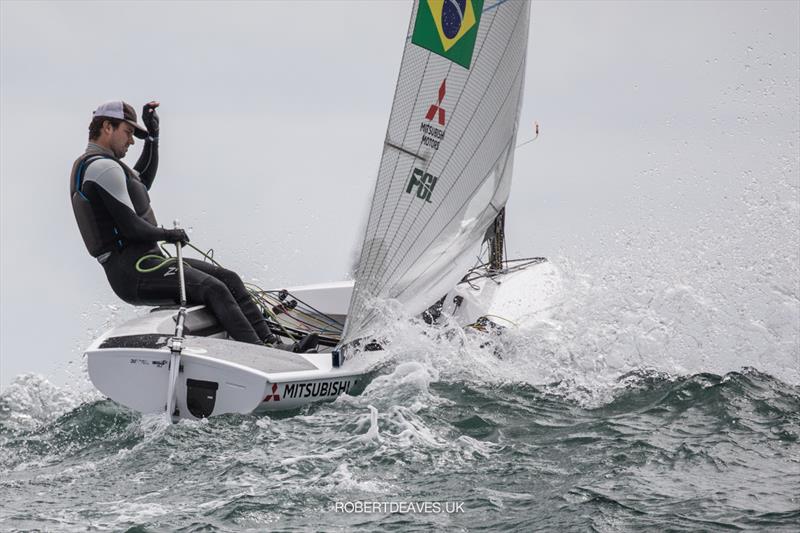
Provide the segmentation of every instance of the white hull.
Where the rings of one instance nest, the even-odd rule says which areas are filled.
[[[332,368],[330,353],[312,354],[299,354],[227,340],[198,337],[186,337],[181,357],[181,367],[176,389],[179,418],[200,418],[227,413],[249,413],[255,411],[291,410],[315,401],[334,400],[339,394],[357,391],[364,373],[355,368]],[[89,375],[96,387],[110,398],[134,410],[145,413],[164,413],[169,372],[170,352],[166,345],[170,335],[160,336],[152,335],[149,339],[163,347],[129,347],[109,348],[97,343],[87,350]]]
[[[227,413],[249,413],[255,411],[291,410],[316,401],[334,400],[339,394],[355,392],[360,388],[364,372],[363,365],[333,368],[331,352],[298,354],[268,347],[237,342],[229,339],[186,335],[181,355],[181,366],[176,389],[179,418],[200,418]],[[155,310],[147,316],[133,320],[108,332],[94,342],[86,352],[90,379],[98,389],[110,398],[134,410],[145,413],[164,413],[168,384],[170,351],[167,344],[174,333],[175,310]],[[189,325],[209,316],[202,306],[189,309],[187,321]]]
[[[197,419],[221,414],[292,410],[314,402],[333,400],[341,394],[356,394],[365,387],[366,375],[381,357],[380,352],[368,352],[335,368],[331,352],[300,354],[228,340],[206,309],[199,305],[188,310],[181,362],[176,391],[179,418]],[[109,331],[93,343],[86,352],[90,379],[100,391],[116,402],[143,413],[163,413],[167,402],[170,353],[167,343],[174,333],[176,309],[155,309],[146,316],[135,319]],[[497,316],[514,323],[530,317],[544,318],[558,287],[558,272],[548,262],[541,262],[512,273],[477,280],[469,284],[461,284],[445,298],[443,310],[453,316],[463,325],[472,323],[480,316]],[[347,309],[352,290],[352,281],[296,288],[289,291],[324,313],[339,315]],[[456,295],[461,297],[461,304],[456,306],[453,299]]]

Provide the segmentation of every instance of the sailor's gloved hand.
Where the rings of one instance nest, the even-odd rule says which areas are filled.
[[[159,118],[156,109],[160,104],[158,101],[152,101],[144,105],[142,113],[142,120],[151,138],[157,139],[159,135]]]
[[[179,242],[184,245],[189,243],[190,241],[189,237],[183,229],[166,229],[165,232],[165,240],[170,243],[177,243]]]

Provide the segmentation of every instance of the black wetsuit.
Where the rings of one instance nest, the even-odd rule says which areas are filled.
[[[142,256],[151,254],[164,257],[156,242],[169,239],[170,230],[158,227],[148,193],[155,177],[158,161],[158,143],[147,140],[140,159],[131,170],[109,150],[90,142],[85,153],[75,161],[70,177],[72,204],[78,226],[88,250],[103,266],[112,289],[124,301],[137,305],[160,305],[177,303],[179,291],[177,269],[174,263],[147,273],[138,271],[135,264]],[[199,260],[184,259],[187,302],[191,304],[205,304],[214,313],[231,337],[241,342],[258,343],[270,338],[270,331],[264,318],[236,273]],[[141,266],[146,269],[160,263],[161,259],[147,259]]]

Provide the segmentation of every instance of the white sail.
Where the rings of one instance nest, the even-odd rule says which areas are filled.
[[[524,77],[529,21],[529,2],[522,0],[422,0],[415,1],[377,180],[363,242],[343,342],[379,334],[372,300],[397,299],[413,314],[420,313],[451,289],[474,263],[484,233],[508,199]]]

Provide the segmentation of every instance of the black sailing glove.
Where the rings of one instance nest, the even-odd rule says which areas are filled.
[[[189,237],[183,229],[165,229],[165,233],[164,240],[170,243],[177,243],[179,242],[184,245],[189,243],[190,241]]]
[[[144,105],[142,113],[142,120],[148,132],[149,136],[154,139],[158,139],[159,133],[159,118],[156,109],[160,104],[157,102],[153,101]]]

